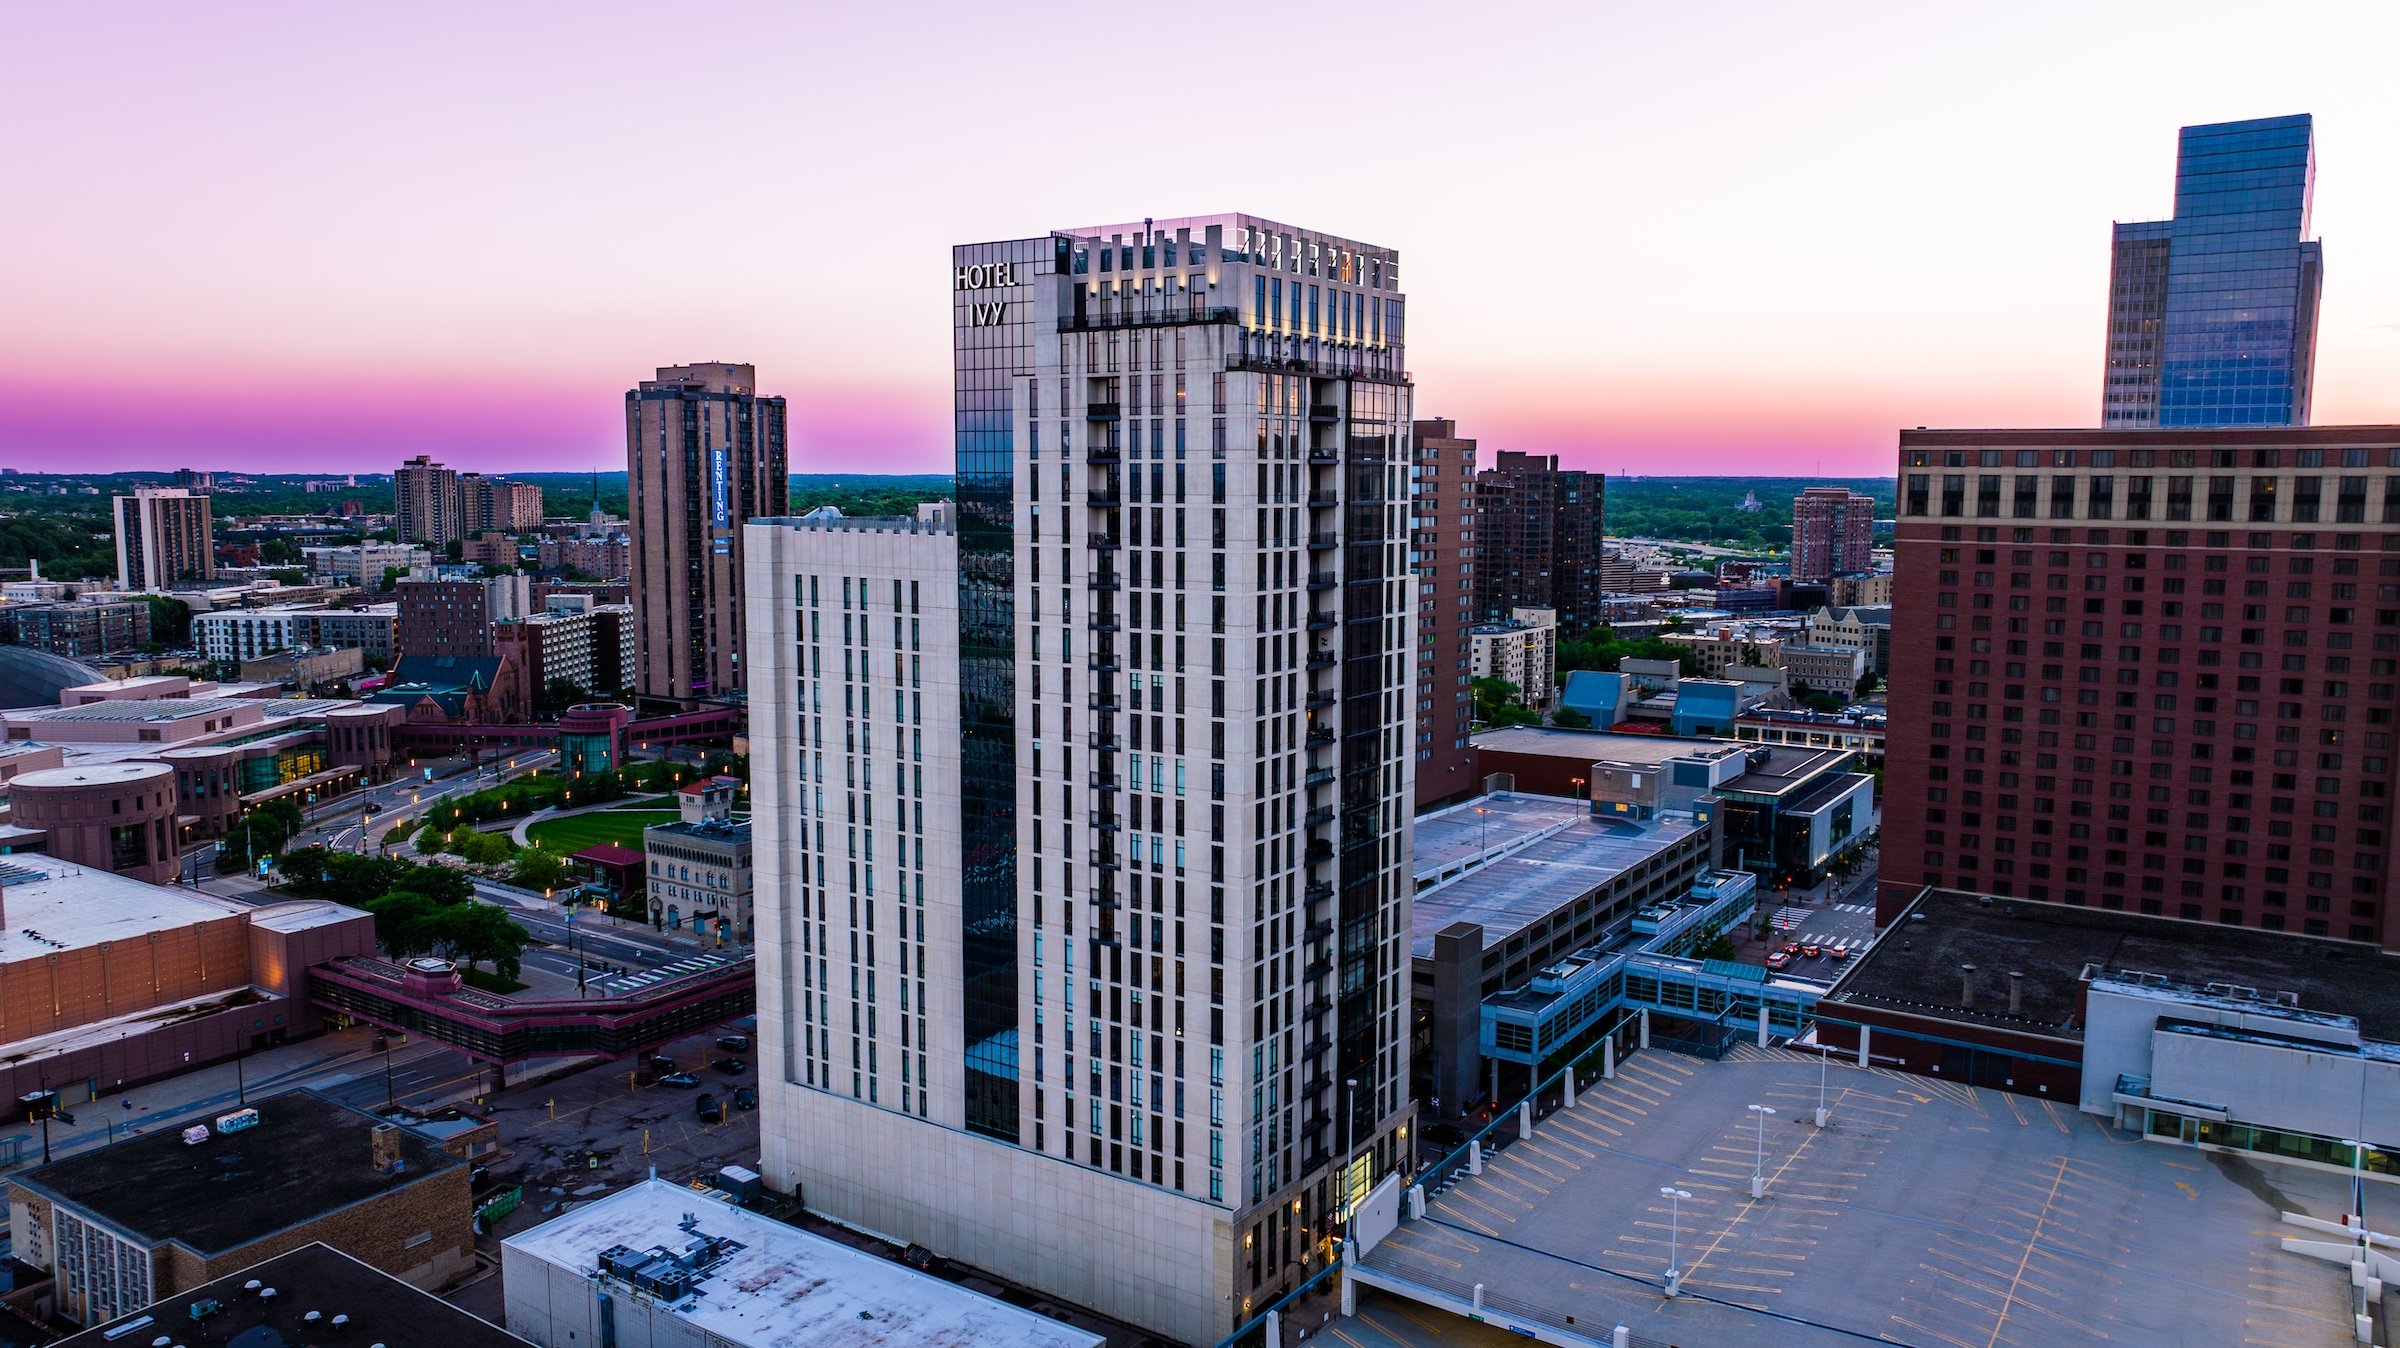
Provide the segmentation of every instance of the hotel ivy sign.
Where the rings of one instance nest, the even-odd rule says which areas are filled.
[[[955,267],[955,289],[960,292],[970,292],[1019,285],[1019,264],[1005,262]],[[997,326],[1003,322],[1008,301],[989,301],[969,300],[970,325],[976,327]]]

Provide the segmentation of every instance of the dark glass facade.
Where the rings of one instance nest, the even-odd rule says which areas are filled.
[[[2314,167],[2312,119],[2299,115],[2182,128],[2173,220],[2118,225],[2113,255],[2108,386],[2103,400],[2107,426],[2214,427],[2306,425],[2322,264],[2320,245],[2308,240]]]
[[[1015,409],[1015,380],[1033,366],[1034,306],[1030,301],[1032,276],[1051,272],[1052,243],[1044,238],[960,246],[953,249],[954,419],[959,562],[962,916],[961,948],[966,1055],[965,1124],[973,1132],[1014,1143],[1019,1140],[1016,819]],[[1004,271],[1016,284],[989,284]]]

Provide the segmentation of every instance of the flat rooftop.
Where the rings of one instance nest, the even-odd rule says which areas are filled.
[[[268,721],[320,716],[335,708],[357,705],[349,701],[242,697],[210,697],[99,701],[80,705],[11,709],[2,714],[10,724],[145,723],[173,722],[237,712],[258,712]],[[243,689],[262,689],[275,685],[238,685]]]
[[[251,914],[251,906],[180,887],[160,886],[39,853],[14,853],[0,859],[0,966],[113,941],[136,940],[150,933]]]
[[[207,1256],[232,1249],[465,1164],[403,1128],[398,1133],[402,1170],[382,1173],[373,1167],[369,1132],[384,1121],[309,1090],[294,1090],[255,1101],[261,1122],[251,1128],[187,1146],[175,1129],[160,1129],[13,1177],[11,1182],[65,1202],[147,1245],[176,1243]]]
[[[1564,798],[1509,792],[1497,792],[1416,819],[1414,841],[1414,875],[1419,884],[1452,871],[1488,851],[1506,849],[1590,815],[1588,803]]]
[[[2143,1141],[2060,1103],[1831,1061],[1825,1083],[1834,1126],[1816,1129],[1820,1063],[1814,1055],[1744,1046],[1719,1063],[1644,1050],[1487,1162],[1482,1177],[1462,1177],[1362,1259],[1365,1269],[1466,1300],[1483,1283],[1487,1322],[1546,1323],[1605,1343],[1610,1325],[1627,1324],[1641,1342],[1825,1348],[1878,1340],[1925,1346],[2082,1343],[2339,1345],[2350,1343],[2347,1270],[2280,1251],[2281,1210],[2338,1221],[2348,1195],[2346,1175]],[[1684,1273],[1680,1300],[1659,1293],[1671,1253]],[[1753,1103],[1771,1106],[1760,1162]],[[1769,1179],[1764,1201],[1748,1197],[1754,1168]]]
[[[1484,928],[1484,947],[1492,948],[1588,892],[1672,848],[1701,831],[1691,817],[1669,815],[1634,824],[1584,815],[1557,831],[1416,894],[1413,904],[1412,951],[1417,958],[1432,958],[1436,934],[1456,922],[1472,922]],[[1420,846],[1426,824],[1418,822]]]
[[[1601,761],[1658,766],[1677,758],[1714,756],[1718,751],[1741,752],[1748,746],[1726,740],[1521,726],[1488,730],[1474,736],[1471,742],[1477,750],[1562,758],[1585,763]]]
[[[61,1340],[74,1348],[118,1348],[122,1345],[147,1345],[161,1334],[188,1348],[268,1348],[323,1343],[333,1336],[355,1344],[378,1343],[387,1348],[530,1348],[528,1341],[322,1243],[314,1243],[184,1291],[130,1314]],[[221,1309],[200,1319],[191,1316],[192,1305],[214,1300]],[[330,1326],[334,1316],[348,1317],[339,1329]],[[271,1287],[274,1297],[259,1295]]]
[[[2155,974],[2195,988],[2222,982],[2255,989],[2263,996],[2294,992],[2300,1011],[2355,1017],[2367,1039],[2400,1043],[2400,958],[2357,944],[2225,925],[1936,889],[1921,895],[1837,986],[1830,999],[2079,1039],[2082,1029],[2067,1023],[2077,1012],[2084,970]],[[2007,1014],[2007,973],[2020,971],[2020,1014]],[[1975,965],[1975,1010],[1964,1008],[1962,965]]]
[[[680,1253],[697,1234],[732,1241],[741,1245],[700,1280],[676,1314],[710,1339],[751,1348],[799,1348],[836,1343],[861,1348],[959,1344],[987,1348],[1098,1348],[1103,1338],[749,1211],[697,1196],[687,1188],[653,1178],[594,1201],[504,1241],[507,1250],[582,1273],[597,1273],[603,1251],[620,1246],[643,1252],[659,1245]],[[687,1214],[698,1219],[690,1233],[680,1227]]]
[[[1723,784],[1720,790],[1762,795],[1782,795],[1802,786],[1818,775],[1849,759],[1852,754],[1847,750],[1765,745],[1753,745],[1752,766],[1739,776]]]

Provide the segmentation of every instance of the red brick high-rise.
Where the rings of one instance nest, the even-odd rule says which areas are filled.
[[[1793,500],[1791,578],[1799,582],[1826,582],[1836,575],[1867,572],[1873,569],[1874,498],[1842,487],[1810,487]]]
[[[1481,619],[1502,620],[1520,605],[1555,608],[1562,637],[1579,637],[1601,624],[1605,589],[1603,582],[1605,475],[1599,472],[1559,468],[1558,457],[1499,451],[1491,467],[1478,473],[1478,531],[1477,588]]]
[[[1878,909],[1886,921],[1924,884],[2400,946],[2394,899],[2395,684],[2400,684],[2400,425],[2234,429],[1916,431],[1901,434],[1889,748]]]
[[[1474,791],[1473,756],[1466,743],[1472,717],[1471,630],[1476,620],[1478,531],[1476,503],[1477,442],[1458,436],[1454,420],[1430,419],[1413,422],[1414,462],[1418,465],[1415,547],[1419,588],[1415,801],[1420,808]]]

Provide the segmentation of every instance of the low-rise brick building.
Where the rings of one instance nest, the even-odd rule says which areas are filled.
[[[469,1165],[407,1130],[304,1089],[268,1097],[256,1103],[256,1123],[189,1143],[175,1131],[160,1131],[33,1170],[8,1183],[15,1257],[56,1276],[55,1314],[76,1324],[95,1325],[316,1241],[418,1286],[440,1287],[472,1266],[473,1236]]]

